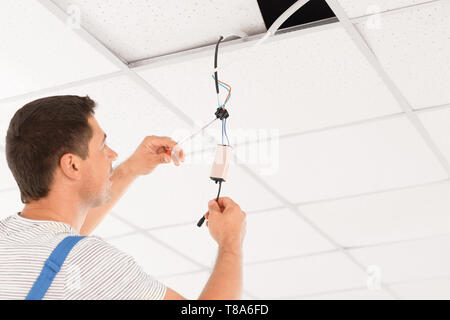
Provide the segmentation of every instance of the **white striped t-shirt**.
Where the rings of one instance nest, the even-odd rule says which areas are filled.
[[[132,257],[116,248],[97,236],[88,236],[78,242],[73,248],[67,257],[61,269],[54,279],[44,298],[45,299],[162,299],[166,292],[166,287],[149,275],[145,273]],[[17,213],[0,221],[0,299],[24,299],[42,270],[44,263],[58,243],[66,237],[72,235],[80,235],[69,224],[53,221],[30,220],[22,217]]]

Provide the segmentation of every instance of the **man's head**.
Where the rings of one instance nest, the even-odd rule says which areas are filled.
[[[27,203],[47,197],[54,189],[61,189],[68,192],[88,206],[93,207],[106,203],[111,197],[111,185],[110,176],[112,172],[112,162],[117,157],[116,153],[107,146],[105,140],[106,136],[94,117],[95,102],[88,97],[68,96],[55,96],[41,99],[28,103],[16,112],[11,121],[6,135],[6,154],[8,165],[20,189],[22,202]]]

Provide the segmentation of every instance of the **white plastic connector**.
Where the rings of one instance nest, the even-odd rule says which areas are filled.
[[[210,178],[215,181],[226,181],[227,176],[230,163],[231,163],[232,151],[232,146],[218,145],[216,150],[214,164],[213,162]]]

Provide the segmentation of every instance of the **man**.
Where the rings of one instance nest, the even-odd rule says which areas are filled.
[[[88,236],[102,220],[137,176],[150,174],[159,164],[172,162],[166,151],[175,147],[176,143],[169,138],[152,136],[146,137],[133,154],[113,171],[112,163],[118,156],[106,143],[106,136],[94,116],[95,102],[88,97],[68,96],[56,96],[36,100],[20,108],[11,120],[6,137],[6,153],[8,165],[19,187],[22,201],[26,205],[22,211],[0,221],[0,299],[24,299],[38,277],[46,260],[58,244],[68,236],[86,235],[71,250],[45,294],[44,299],[185,299],[181,295],[146,274],[133,258],[98,237]],[[245,213],[230,198],[220,198],[218,203],[214,200],[209,202],[206,217],[210,234],[218,243],[219,251],[214,269],[199,299],[240,299],[242,289],[242,243],[245,232]],[[182,149],[179,156],[181,162],[184,158]],[[165,257],[153,257],[160,260]],[[174,160],[176,166],[180,161]]]

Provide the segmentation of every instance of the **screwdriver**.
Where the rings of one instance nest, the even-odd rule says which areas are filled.
[[[176,150],[178,145],[179,147],[180,145],[188,140],[189,140],[198,134],[202,132],[215,122],[218,118],[217,117],[215,118],[204,126],[190,135],[182,139],[175,145],[174,149],[170,149],[170,148],[165,152],[170,156],[172,156],[174,154],[171,152]]]

